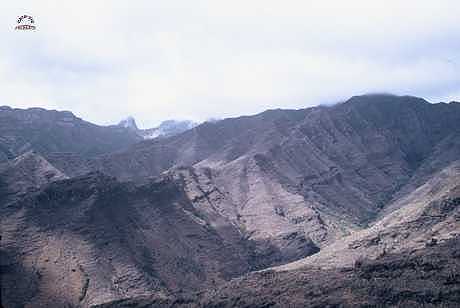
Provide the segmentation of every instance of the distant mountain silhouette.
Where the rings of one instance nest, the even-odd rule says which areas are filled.
[[[13,158],[30,150],[34,150],[46,157],[52,153],[70,152],[87,158],[117,150],[140,141],[141,138],[129,130],[115,126],[99,126],[85,121],[75,116],[69,111],[51,111],[40,108],[18,109],[2,106],[0,110],[0,162]]]

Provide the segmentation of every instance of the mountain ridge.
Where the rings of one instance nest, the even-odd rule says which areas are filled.
[[[6,161],[31,150],[37,151],[45,157],[49,154],[55,152],[70,152],[81,155],[88,158],[119,149],[140,141],[139,137],[128,130],[115,126],[99,126],[83,120],[77,117],[72,113],[68,111],[47,110],[42,108],[16,109],[4,106],[0,108],[0,161]]]

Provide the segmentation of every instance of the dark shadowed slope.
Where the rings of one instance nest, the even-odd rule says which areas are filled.
[[[149,307],[168,308],[191,308],[204,307],[208,308],[227,307],[257,308],[268,307],[386,307],[457,307],[460,300],[460,240],[456,239],[408,254],[390,254],[375,260],[364,259],[350,267],[337,269],[322,269],[310,267],[294,271],[282,272],[266,271],[252,274],[236,279],[217,288],[186,296],[168,297],[147,297],[121,300],[96,307],[101,308]]]
[[[195,290],[213,285],[246,272],[250,269],[250,244],[241,237],[240,231],[213,210],[194,207],[183,191],[181,179],[167,176],[140,186],[121,182],[98,173],[93,173],[83,177],[54,182],[35,192],[31,192],[23,199],[2,208],[1,222],[2,228],[2,270],[6,271],[2,278],[2,303],[8,307],[19,307],[27,303],[35,307],[60,307],[95,304],[119,298],[155,292],[166,294],[183,290]]]

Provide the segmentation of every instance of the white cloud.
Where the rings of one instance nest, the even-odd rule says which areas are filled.
[[[113,123],[127,115],[134,115],[143,126],[150,126],[165,118],[184,118],[201,119],[253,113],[269,108],[299,108],[342,99],[352,95],[371,92],[389,92],[422,96],[438,101],[460,93],[460,76],[457,72],[460,65],[460,22],[460,2],[447,0],[433,1],[416,0],[398,1],[290,1],[256,0],[146,1],[73,1],[8,1],[0,14],[0,80],[1,84],[0,103],[21,107],[34,106],[72,110],[78,115],[98,123]],[[38,30],[30,33],[14,31],[16,17],[25,13],[35,16]]]

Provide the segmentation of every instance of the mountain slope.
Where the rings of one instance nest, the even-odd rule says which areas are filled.
[[[327,307],[331,306],[350,307],[368,307],[372,306],[393,307],[457,307],[460,300],[460,162],[456,161],[437,174],[427,182],[402,199],[396,201],[398,209],[382,218],[371,227],[343,238],[327,247],[318,253],[303,260],[266,270],[249,274],[203,292],[160,297],[155,294],[148,296],[124,299],[107,303],[97,307],[190,307]]]
[[[337,269],[321,269],[309,267],[294,271],[282,272],[267,271],[255,273],[236,279],[217,288],[194,294],[171,297],[149,296],[121,300],[94,307],[101,308],[153,307],[162,308],[232,307],[250,307],[254,308],[271,307],[397,307],[457,307],[460,300],[460,242],[458,238],[435,246],[425,248],[410,255],[400,254],[387,255],[377,260],[363,260],[352,267]]]
[[[0,109],[0,162],[8,159],[12,159],[30,150],[34,150],[45,157],[50,154],[56,152],[60,153],[64,152],[77,154],[87,158],[101,154],[117,150],[133,144],[141,139],[136,134],[127,129],[115,126],[111,126],[103,127],[81,120],[68,111],[52,111],[39,108],[19,109],[13,109],[3,105]]]
[[[130,148],[93,161],[98,169],[122,179],[140,180],[183,165],[192,165],[196,173],[224,196],[213,202],[214,206],[221,208],[225,216],[239,226],[252,240],[261,242],[261,253],[274,264],[289,261],[312,253],[301,244],[312,240],[319,247],[326,246],[338,238],[363,228],[382,213],[389,210],[389,204],[395,199],[403,196],[459,157],[460,125],[460,104],[431,104],[420,98],[383,95],[356,96],[344,103],[329,107],[318,107],[302,110],[271,110],[255,116],[223,120],[216,123],[205,123],[182,134],[161,140],[145,141]],[[263,248],[265,242],[272,243],[287,254],[280,257],[271,256],[272,250]]]
[[[284,302],[296,305],[332,305],[348,294],[345,305],[372,305],[382,300],[390,304],[451,303],[457,299],[457,279],[448,272],[458,266],[450,239],[459,237],[460,133],[460,103],[431,104],[419,98],[382,95],[368,95],[353,98],[342,104],[298,110],[270,110],[257,115],[203,124],[175,136],[141,141],[126,148],[96,156],[73,142],[81,139],[71,139],[54,153],[56,145],[39,138],[36,152],[27,152],[20,137],[8,144],[9,153],[26,153],[0,166],[0,208],[2,231],[1,264],[7,283],[2,284],[2,293],[13,308],[27,302],[38,306],[88,306],[109,302],[113,305],[199,305],[216,306],[237,304],[279,306]],[[353,292],[371,277],[379,278],[403,275],[402,284],[415,278],[418,287],[409,288],[392,285],[387,279],[383,284],[396,292],[393,299],[366,287],[363,294]],[[423,283],[433,284],[450,278],[449,293],[424,294]],[[349,267],[361,261],[359,256],[366,256],[374,274],[363,273]],[[223,282],[251,271],[278,266],[267,271],[250,275],[218,287]],[[420,274],[426,254],[429,265],[440,269],[439,273]],[[61,120],[50,119],[49,128],[60,124]],[[440,243],[447,251],[432,251]],[[317,298],[307,290],[311,288],[320,293]],[[186,295],[198,290],[208,290],[198,295]],[[410,263],[404,263],[404,254],[410,254]],[[401,270],[385,269],[394,263]],[[402,294],[416,294],[407,301]],[[23,126],[28,135],[33,126]],[[6,132],[19,131],[6,126]],[[322,271],[326,271],[326,278],[319,277]],[[263,291],[264,284],[273,289]]]
[[[244,240],[236,228],[214,210],[194,207],[183,190],[180,178],[167,176],[140,186],[120,182],[97,172],[82,177],[54,182],[28,194],[26,197],[1,208],[2,242],[2,303],[8,307],[19,307],[25,304],[48,307],[85,306],[131,296],[146,294],[154,291],[160,294],[203,288],[242,274],[250,270],[251,254],[251,243]]]
[[[44,185],[54,181],[66,179],[68,177],[57,169],[41,156],[39,154],[29,151],[14,159],[0,164],[0,201],[4,207],[8,202],[13,202],[19,197],[25,195],[31,190],[36,189]]]
[[[407,195],[395,201],[391,206],[397,209],[384,216],[370,227],[343,238],[338,242],[326,248],[316,255],[276,268],[278,270],[290,270],[313,264],[317,266],[328,267],[349,266],[361,257],[376,258],[383,254],[409,252],[437,242],[460,236],[460,161],[456,161],[435,175],[430,180]]]

